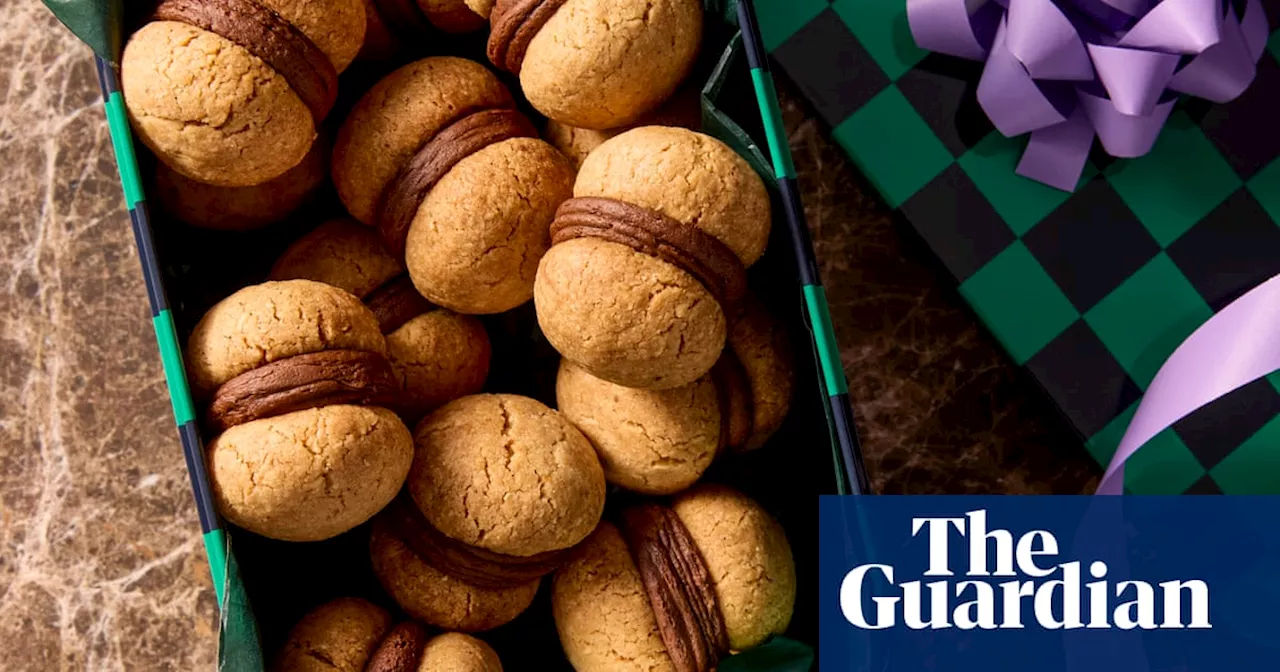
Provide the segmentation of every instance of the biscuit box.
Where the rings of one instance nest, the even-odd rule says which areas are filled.
[[[94,1],[45,3],[96,51],[112,137],[152,307],[156,332],[221,609],[219,668],[237,672],[259,670],[284,647],[291,627],[310,611],[337,598],[359,597],[394,611],[396,605],[382,592],[369,562],[370,522],[325,541],[290,543],[268,539],[236,527],[222,530],[202,456],[213,434],[202,427],[205,409],[195,404],[183,362],[183,346],[202,315],[217,302],[241,288],[265,280],[274,262],[301,233],[344,211],[336,196],[328,189],[281,223],[250,231],[239,225],[197,228],[166,217],[147,197],[157,160],[136,141],[125,114],[116,64],[131,23],[122,2]],[[787,226],[774,224],[767,252],[747,273],[754,296],[780,321],[795,350],[795,389],[790,411],[763,448],[716,460],[702,480],[730,485],[750,496],[780,523],[793,549],[795,565],[808,571],[817,565],[817,526],[813,496],[837,491],[840,460],[833,437],[821,368],[807,345],[811,341],[793,248],[808,242],[792,240]],[[721,140],[746,160],[768,186],[775,224],[783,222],[782,206],[761,140],[765,139],[732,3],[707,0],[700,56],[689,79],[700,93],[702,131]],[[492,343],[492,362],[484,391],[521,394],[554,406],[560,357],[540,333],[532,301],[516,309],[480,318]],[[531,606],[512,622],[479,635],[498,652],[506,670],[572,670],[561,648],[550,606],[550,581],[544,581]],[[773,638],[749,654],[722,659],[719,670],[802,670],[811,667],[817,631],[815,572],[798,570],[794,614],[784,636]],[[374,82],[411,58],[392,61],[360,58],[341,75],[339,93],[326,123],[316,125],[323,141]],[[414,55],[455,54],[485,63],[484,31],[461,36],[432,35],[429,47]],[[522,98],[516,105],[541,127],[543,121]],[[514,75],[501,75],[513,93],[520,90]],[[611,502],[606,517],[617,514]]]
[[[1069,193],[1014,174],[1029,139],[1001,135],[979,105],[976,93],[984,64],[922,49],[911,34],[906,0],[762,0],[758,6],[767,50],[832,130],[832,135],[898,220],[930,249],[947,277],[1009,354],[1045,392],[1097,462],[1106,468],[1157,369],[1186,337],[1239,296],[1280,272],[1280,139],[1272,128],[1280,91],[1280,1],[1223,2],[1238,13],[1264,11],[1269,38],[1250,86],[1236,99],[1219,104],[1183,95],[1148,155],[1118,160],[1095,146],[1076,189]],[[1280,374],[1271,374],[1208,404],[1156,436],[1125,467],[1125,489],[1132,494],[1276,494],[1280,487],[1275,468],[1280,437]],[[983,3],[968,3],[971,15]]]

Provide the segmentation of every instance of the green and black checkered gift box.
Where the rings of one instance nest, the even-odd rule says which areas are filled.
[[[1007,138],[996,132],[976,102],[975,89],[983,65],[917,48],[908,27],[904,0],[758,0],[757,5],[768,50],[832,130],[833,137],[893,209],[920,234],[959,284],[961,293],[1017,363],[1026,367],[1083,437],[1091,454],[1104,466],[1113,454],[1144,390],[1171,352],[1211,315],[1254,286],[1280,272],[1280,29],[1280,0],[1263,0],[1273,33],[1252,85],[1238,100],[1220,106],[1193,99],[1179,103],[1150,155],[1119,161],[1095,151],[1075,192],[1069,194],[1014,174],[1027,137]],[[1279,372],[1216,401],[1157,436],[1127,464],[1126,489],[1134,493],[1280,493],[1280,376]]]

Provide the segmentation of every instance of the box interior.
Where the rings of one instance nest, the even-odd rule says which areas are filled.
[[[751,288],[789,330],[797,367],[796,394],[786,423],[764,448],[745,455],[722,455],[703,480],[730,484],[755,498],[782,523],[792,546],[798,574],[797,604],[787,637],[817,646],[817,495],[836,492],[825,400],[817,374],[790,239],[770,174],[762,175],[774,201],[774,224],[768,253],[749,272]],[[295,622],[309,609],[338,596],[361,596],[396,612],[396,605],[382,592],[369,567],[367,524],[331,540],[315,543],[291,543],[269,540],[234,527],[228,530],[269,661]],[[274,259],[299,235],[328,219],[346,215],[330,189],[288,221],[254,232],[215,232],[187,226],[152,208],[155,245],[180,338],[183,342],[208,307],[243,286],[263,281]],[[554,407],[554,382],[559,356],[539,334],[532,302],[508,313],[482,318],[493,344],[493,360],[486,391],[528,394]],[[715,21],[710,7],[706,35],[695,81],[706,83],[723,57],[729,59],[719,86],[708,87],[715,100],[705,100],[737,123],[761,149],[764,136],[746,63],[732,28]],[[551,613],[547,578],[532,606],[511,624],[478,635],[496,648],[507,670],[570,670],[559,645]],[[331,137],[351,105],[392,66],[355,65],[342,76],[340,99],[323,132]],[[463,55],[484,63],[483,36],[432,40],[425,52]],[[154,159],[138,144],[144,177],[153,174]],[[629,497],[612,489],[606,518]],[[521,100],[522,109],[540,125],[544,121]],[[518,94],[516,83],[508,77],[507,84]],[[742,153],[742,142],[729,142]],[[204,431],[205,443],[214,437]]]

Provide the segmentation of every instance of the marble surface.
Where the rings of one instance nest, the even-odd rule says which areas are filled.
[[[183,670],[211,668],[215,657],[215,607],[186,476],[149,322],[144,288],[120,191],[90,55],[35,0],[0,0],[0,136],[0,382],[0,643],[0,670]],[[818,125],[783,87],[787,122],[875,487],[885,493],[987,492],[1070,493],[1086,491],[1096,479],[1096,468],[1030,381],[1008,362],[929,259],[864,191],[859,178]]]

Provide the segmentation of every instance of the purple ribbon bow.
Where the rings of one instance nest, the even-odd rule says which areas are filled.
[[[986,63],[977,90],[977,100],[995,127],[1006,137],[1032,133],[1016,173],[1066,191],[1073,191],[1082,173],[1095,133],[1109,155],[1130,158],[1149,152],[1180,93],[1223,103],[1238,97],[1252,81],[1268,37],[1268,24],[1259,0],[1246,0],[1242,17],[1231,0],[906,0],[908,23],[920,48]]]

